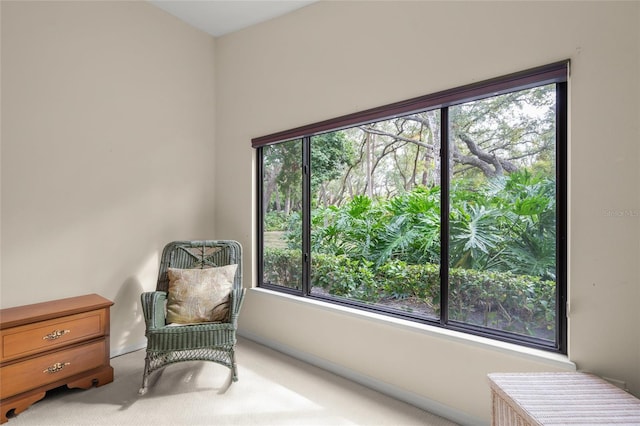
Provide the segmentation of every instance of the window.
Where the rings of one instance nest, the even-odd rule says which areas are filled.
[[[259,286],[511,342],[566,353],[566,226],[567,62],[565,61],[259,138],[251,142],[257,150]]]

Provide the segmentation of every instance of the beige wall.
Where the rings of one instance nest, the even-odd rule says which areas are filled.
[[[169,240],[214,237],[213,207],[214,167],[214,39],[144,2],[2,2],[2,246],[1,307],[7,307],[96,292],[116,302],[112,310],[112,354],[145,344],[139,300],[140,291],[154,289],[160,249]]]
[[[637,396],[640,392],[640,252],[640,130],[640,2],[493,2],[320,2],[287,16],[214,40],[145,2],[2,2],[1,257],[0,304],[5,307],[94,292],[115,300],[112,319],[112,354],[144,345],[138,298],[141,291],[153,288],[159,253],[165,241],[184,238],[234,238],[244,244],[246,285],[253,283],[255,225],[254,158],[250,138],[568,58],[573,61],[570,88],[570,358],[579,368],[624,381]],[[242,333],[467,423],[487,422],[490,414],[486,372],[571,369],[569,360],[435,330],[253,290],[249,292],[241,319]]]
[[[217,147],[226,153],[216,164],[219,175],[234,175],[234,191],[227,191],[217,179],[216,208],[227,213],[217,216],[216,226],[231,235],[241,235],[250,256],[253,248],[254,208],[251,138],[568,58],[572,61],[570,84],[570,196],[569,281],[570,303],[569,359],[580,369],[623,381],[636,395],[640,395],[640,204],[640,131],[640,3],[636,2],[320,2],[286,16],[218,39],[216,45],[217,96]],[[571,369],[571,365],[496,345],[477,343],[471,344],[450,335],[418,327],[392,325],[369,318],[252,289],[248,295],[241,319],[241,331],[246,335],[369,382],[445,413],[452,412],[463,423],[488,422],[490,411],[486,372],[513,371]]]

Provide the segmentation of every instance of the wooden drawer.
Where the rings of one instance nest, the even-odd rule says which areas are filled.
[[[37,387],[70,377],[76,374],[103,366],[105,362],[106,344],[105,338],[100,340],[45,354],[26,360],[3,366],[0,370],[0,381],[2,385],[0,389],[0,398],[3,399]]]
[[[0,310],[0,423],[6,423],[10,414],[17,415],[45,396],[47,391],[62,386],[87,389],[93,386],[101,386],[113,381],[113,371],[109,358],[110,308],[114,303],[96,294],[79,296],[8,308]]]
[[[0,341],[1,347],[0,362],[4,362],[70,345],[77,342],[89,340],[105,334],[106,309],[69,316],[7,329],[0,330]]]

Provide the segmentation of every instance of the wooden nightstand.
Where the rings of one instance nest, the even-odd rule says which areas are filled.
[[[86,295],[0,310],[0,423],[6,423],[9,411],[18,414],[45,396],[46,391],[66,384],[70,388],[88,388],[113,382],[113,369],[110,365],[109,350],[110,307],[114,303],[96,294]]]

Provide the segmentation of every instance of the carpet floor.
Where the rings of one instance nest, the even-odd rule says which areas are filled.
[[[211,362],[186,362],[169,366],[152,374],[148,393],[142,397],[138,395],[144,362],[144,351],[140,350],[113,358],[114,382],[100,387],[86,390],[61,388],[50,391],[45,398],[18,415],[9,419],[8,426],[34,425],[87,425],[297,425],[393,425],[452,426],[456,424],[442,418],[280,353],[248,340],[240,338],[237,347],[238,381],[230,385],[229,369]]]

